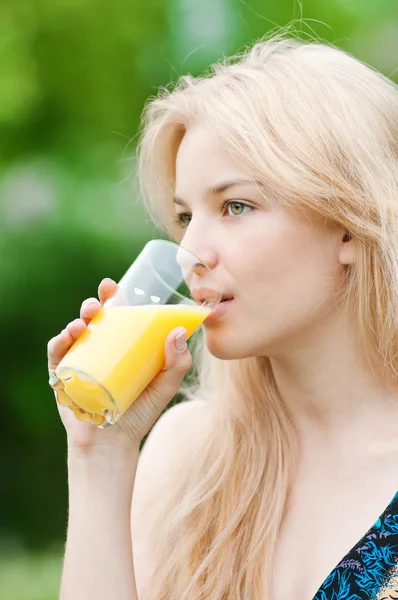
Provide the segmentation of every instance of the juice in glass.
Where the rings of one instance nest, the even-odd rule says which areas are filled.
[[[94,318],[57,367],[55,374],[59,381],[54,385],[59,403],[71,408],[79,420],[92,422],[99,426],[115,422],[141,393],[162,368],[165,360],[164,351],[165,340],[172,329],[179,326],[185,327],[187,331],[187,338],[199,327],[210,313],[210,308],[193,304],[176,304],[103,307]]]

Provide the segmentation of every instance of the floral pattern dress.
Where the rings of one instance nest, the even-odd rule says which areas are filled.
[[[312,600],[398,600],[398,492],[378,520],[335,568],[325,580]]]

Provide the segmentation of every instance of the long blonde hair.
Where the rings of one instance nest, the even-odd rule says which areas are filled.
[[[345,300],[349,303],[372,368],[384,378],[397,376],[398,322],[398,88],[391,80],[330,44],[298,39],[281,31],[257,43],[243,54],[215,65],[210,73],[202,77],[182,76],[173,90],[165,89],[146,105],[139,151],[139,177],[146,205],[155,222],[178,242],[178,235],[172,224],[176,152],[186,129],[194,122],[203,122],[212,127],[225,151],[258,179],[264,181],[269,192],[285,205],[307,207],[347,229],[356,242],[358,259],[346,278]],[[200,449],[193,460],[180,463],[157,506],[155,566],[157,570],[145,600],[267,600],[271,584],[272,562],[298,453],[294,427],[279,395],[267,356],[222,362],[209,354],[202,342],[197,353],[198,381],[183,390],[188,401],[197,398],[206,401],[212,424],[201,432]]]

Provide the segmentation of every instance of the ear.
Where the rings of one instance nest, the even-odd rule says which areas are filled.
[[[356,250],[354,242],[350,233],[346,232],[342,240],[339,251],[339,262],[343,265],[347,265],[354,264],[356,260]]]

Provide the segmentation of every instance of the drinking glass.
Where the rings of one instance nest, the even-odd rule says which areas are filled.
[[[119,282],[115,294],[107,300],[52,373],[49,381],[59,403],[70,408],[79,420],[93,423],[102,429],[113,424],[117,421],[163,367],[165,359],[164,347],[167,336],[176,326],[184,326],[188,339],[210,314],[221,298],[220,287],[211,269],[201,260],[182,246],[166,240],[152,240],[147,244]]]

